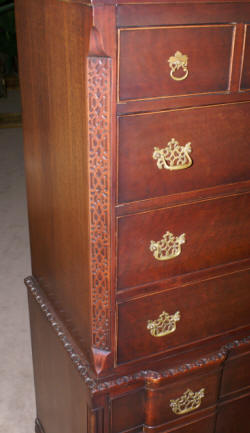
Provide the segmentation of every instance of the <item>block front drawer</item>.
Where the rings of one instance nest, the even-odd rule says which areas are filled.
[[[118,227],[118,289],[123,289],[188,273],[242,259],[248,258],[250,250],[250,193],[246,194],[173,207],[119,218]]]
[[[185,378],[177,379],[177,383],[173,387],[173,382],[169,384],[160,384],[151,386],[150,381],[146,380],[145,388],[139,390],[128,392],[123,395],[114,397],[111,402],[111,433],[117,433],[130,431],[147,433],[158,431],[158,422],[165,423],[160,426],[160,431],[175,433],[214,433],[215,411],[210,409],[206,409],[207,407],[215,404],[218,386],[218,376],[220,365],[215,368],[203,370],[197,374],[188,374]],[[179,399],[184,395],[185,400],[182,405],[182,411],[185,412],[184,416],[179,412],[177,407]],[[183,408],[186,403],[187,408]],[[174,400],[173,404],[170,400]]]
[[[177,346],[200,340],[238,327],[247,326],[249,321],[250,294],[249,290],[250,280],[250,270],[182,287],[159,294],[150,295],[123,303],[118,304],[118,362],[124,362],[156,353],[173,349]]]
[[[224,404],[219,408],[218,413],[216,424],[216,428],[215,433],[249,433],[249,416],[250,398],[250,394],[244,395],[237,399],[231,401]]]
[[[224,92],[228,89],[230,70],[230,63],[234,30],[234,25],[201,25],[197,26],[129,28],[119,30],[118,36],[119,40],[119,100],[143,99],[199,93]]]
[[[119,165],[118,169],[119,187],[119,203],[146,199],[149,198],[211,187],[222,184],[230,183],[249,179],[250,141],[250,103],[243,103],[212,107],[206,107],[171,111],[163,113],[128,116],[119,118]]]
[[[177,380],[173,383],[157,384],[148,382],[146,388],[146,424],[144,428],[145,432],[153,431],[154,432],[161,426],[166,423],[165,427],[167,431],[170,426],[173,428],[177,424],[181,425],[186,424],[192,415],[199,416],[199,411],[215,405],[217,398],[219,385],[220,371],[220,363],[216,368],[208,369],[197,374],[189,374],[184,378]],[[160,427],[160,430],[166,431]]]

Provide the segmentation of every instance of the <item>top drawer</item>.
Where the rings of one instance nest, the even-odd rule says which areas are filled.
[[[227,91],[231,66],[231,57],[234,29],[234,25],[212,25],[160,27],[128,28],[119,30],[119,101],[135,100],[182,95],[221,92]]]

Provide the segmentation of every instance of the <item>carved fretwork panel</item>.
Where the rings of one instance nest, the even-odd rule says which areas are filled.
[[[101,350],[110,350],[110,344],[110,237],[110,129],[111,77],[111,59],[107,57],[89,57],[87,62],[88,84],[88,137],[89,159],[89,201],[90,223],[90,270],[92,314],[92,346]]]

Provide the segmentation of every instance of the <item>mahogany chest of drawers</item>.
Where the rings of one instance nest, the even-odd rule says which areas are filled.
[[[250,389],[250,204],[250,1],[227,1],[110,0],[16,0],[16,13],[22,98],[32,269],[33,276],[26,278],[29,298],[37,410],[36,433],[249,433]]]

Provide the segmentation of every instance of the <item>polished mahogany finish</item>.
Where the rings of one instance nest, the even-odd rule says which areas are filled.
[[[248,269],[247,271],[205,281],[156,294],[142,297],[118,304],[118,342],[117,357],[119,363],[129,361],[149,355],[172,350],[178,346],[187,345],[236,328],[248,326],[249,320],[249,296],[250,273]],[[157,338],[153,337],[147,327],[148,321],[157,319],[164,310],[171,315],[179,311],[180,317],[176,324],[176,330],[171,334]],[[240,297],[241,302],[237,302]]]
[[[249,212],[250,194],[229,197],[184,205],[128,216],[119,219],[118,226],[118,279],[117,286],[119,290],[191,272],[229,262],[240,260],[249,256],[249,247],[250,229],[249,222],[250,216]],[[150,249],[151,241],[159,242],[168,230],[175,236],[185,235],[185,242],[181,247],[181,253],[176,257],[169,260],[157,260]]]
[[[217,418],[216,428],[215,433],[238,433],[239,431],[242,433],[248,433],[249,429],[248,417],[250,402],[250,395],[248,395],[239,397],[228,402],[227,404],[225,403],[222,404],[219,410]]]
[[[16,16],[23,111],[25,155],[32,266],[32,276],[24,280],[28,288],[37,408],[35,433],[249,433],[250,386],[249,367],[250,329],[249,268],[249,199],[250,47],[249,31],[250,1],[213,1],[166,0],[16,0]]]
[[[215,406],[217,400],[220,376],[220,363],[216,369],[209,370],[200,375],[187,374],[185,379],[177,380],[170,384],[168,381],[164,384],[154,384],[148,383],[146,392],[147,396],[146,401],[146,425],[151,427],[154,432],[158,426],[169,423],[178,419],[180,423],[185,424],[189,418],[192,411],[182,414],[183,413],[176,413],[173,409],[173,403],[184,396],[187,390],[191,390],[194,394],[200,392],[201,396],[196,402],[197,408],[195,409],[198,413],[209,407]],[[184,409],[181,405],[180,412]]]
[[[79,55],[79,51],[86,54],[88,49],[88,40],[80,36],[82,31],[88,33],[90,28],[91,12],[89,8],[77,5],[73,8],[66,4],[51,0],[44,3],[26,0],[16,1],[16,21],[18,37],[23,112],[24,142],[30,234],[33,273],[49,295],[53,297],[58,309],[62,310],[66,321],[74,317],[74,331],[80,334],[79,343],[86,348],[89,335],[88,283],[89,279],[87,258],[88,254],[87,233],[84,229],[88,222],[88,212],[81,199],[87,196],[87,161],[86,148],[81,144],[85,131],[85,124],[82,120],[86,107],[83,96],[79,91],[79,86],[84,90],[84,58]],[[70,72],[72,83],[68,92],[68,74],[67,65],[71,65]],[[65,17],[70,8],[71,20]],[[69,43],[67,35],[72,35]],[[72,226],[76,227],[73,233]],[[69,258],[75,256],[74,260]]]
[[[250,361],[250,352],[245,352],[242,354],[232,354],[228,360],[227,364],[223,372],[222,382],[221,387],[221,393],[223,397],[227,396],[228,397],[231,393],[235,393],[239,390],[247,389],[250,385],[250,373],[249,369]]]
[[[230,68],[230,62],[234,31],[234,25],[217,25],[172,27],[121,29],[118,34],[119,40],[119,100],[142,99],[180,95],[220,92],[228,91]],[[168,61],[179,50],[184,55],[188,55],[188,62],[187,66],[188,74],[186,78],[181,81],[174,81],[174,77],[180,79],[186,75],[181,68],[171,77],[171,71]],[[138,61],[133,61],[139,52]],[[197,49],[197,41],[199,41],[199,49]]]
[[[119,118],[118,176],[118,200],[119,204],[185,192],[199,190],[200,196],[203,189],[234,182],[247,181],[249,177],[249,164],[250,152],[249,148],[250,132],[249,128],[250,120],[250,114],[249,103],[242,103],[175,110],[171,110],[154,114],[154,113],[125,116]],[[190,156],[192,163],[190,167],[172,171],[164,167],[158,169],[157,162],[153,157],[155,146],[161,150],[167,147],[173,137],[183,147],[190,142],[191,149]],[[141,164],[143,168],[143,176],[138,176],[138,168]],[[205,190],[202,195],[208,195]]]
[[[137,27],[169,25],[192,25],[213,23],[216,24],[222,24],[235,22],[242,23],[248,23],[250,16],[250,7],[249,2],[242,2],[239,8],[236,2],[219,2],[216,0],[210,3],[208,8],[206,1],[202,1],[191,3],[188,0],[179,2],[166,1],[162,1],[152,2],[148,2],[139,3],[126,1],[125,5],[118,5],[117,10],[117,23],[118,27]]]

